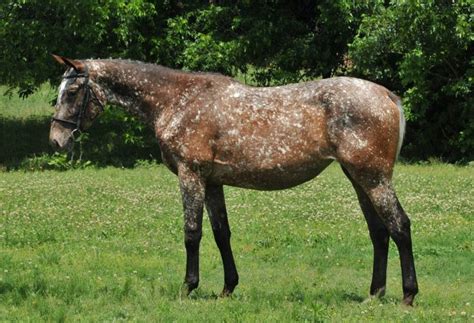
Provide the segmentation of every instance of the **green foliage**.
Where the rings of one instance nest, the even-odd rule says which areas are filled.
[[[167,19],[167,28],[164,37],[158,41],[156,50],[160,61],[167,65],[180,67],[192,70],[210,71],[221,72],[225,74],[232,75],[233,69],[238,68],[237,62],[238,40],[233,32],[233,18],[235,15],[235,11],[231,9],[217,6],[211,6],[207,8],[193,10],[181,15]]]
[[[137,59],[160,63],[172,67],[220,72],[233,75],[247,71],[248,64],[257,68],[251,78],[259,84],[282,83],[297,81],[304,77],[330,76],[341,63],[349,42],[355,33],[361,14],[370,12],[371,6],[365,1],[357,4],[350,0],[342,0],[317,3],[306,1],[298,3],[279,0],[273,1],[220,1],[215,5],[199,0],[182,2],[134,0],[130,1],[123,0],[105,1],[97,5],[97,1],[47,0],[12,0],[0,4],[0,67],[0,82],[20,89],[22,95],[26,95],[48,79],[55,85],[59,73],[48,53],[56,53],[77,58],[86,57],[117,57]]]
[[[27,171],[60,170],[67,170],[81,168],[86,168],[91,166],[93,164],[89,161],[84,162],[71,159],[66,153],[55,153],[51,155],[49,154],[43,153],[38,156],[35,156],[25,159],[20,163],[19,168]]]
[[[20,95],[26,95],[30,93],[38,86],[48,80],[55,82],[60,74],[58,66],[55,69],[49,53],[59,53],[76,57],[86,57],[94,53],[94,56],[120,56],[135,53],[135,48],[143,46],[144,36],[139,31],[142,25],[147,23],[154,12],[153,4],[140,0],[127,1],[123,0],[105,1],[99,5],[93,0],[79,1],[65,0],[13,0],[1,2],[0,7],[0,74],[0,82],[15,87],[20,87]]]
[[[92,161],[98,166],[113,165],[129,167],[133,166],[137,160],[144,159],[148,159],[161,160],[161,155],[159,147],[152,129],[151,129],[135,118],[130,116],[126,112],[119,108],[109,107],[103,114],[96,122],[96,123],[86,134],[81,143],[83,151],[83,158]]]
[[[157,46],[161,52],[160,60],[170,65],[196,70],[210,70],[232,75],[240,73],[246,74],[250,69],[249,81],[259,85],[280,84],[299,81],[303,79],[332,75],[342,62],[349,41],[354,35],[362,12],[369,12],[371,7],[364,3],[357,4],[352,1],[340,0],[320,3],[313,2],[263,1],[244,1],[235,3],[220,0],[220,5],[201,6],[168,20],[165,36]]]
[[[192,0],[187,1],[143,0],[74,1],[70,0],[11,0],[0,2],[0,83],[19,90],[21,97],[30,94],[46,81],[56,85],[62,70],[50,57],[50,52],[76,58],[107,57],[137,59],[183,69],[220,72],[229,75],[238,76],[246,82],[256,85],[274,85],[349,73],[381,83],[402,96],[409,121],[405,147],[401,154],[411,158],[427,158],[435,156],[452,161],[474,159],[473,64],[474,15],[472,1],[390,1],[374,0],[296,1],[274,0],[270,1]],[[140,140],[133,136],[126,139],[130,142]]]
[[[350,55],[353,65],[353,74],[371,79],[399,92],[403,95],[405,112],[409,121],[407,137],[408,144],[403,153],[409,157],[427,158],[431,156],[438,156],[451,161],[462,159],[474,160],[474,58],[473,54],[474,27],[474,15],[472,1],[395,1],[387,7],[379,7],[377,15],[365,16],[350,49]]]
[[[140,167],[133,169],[105,168],[78,169],[66,172],[7,172],[0,175],[0,316],[3,321],[89,321],[190,322],[202,317],[208,322],[286,322],[290,321],[357,322],[407,322],[472,321],[473,271],[472,263],[474,248],[472,236],[474,199],[467,193],[474,185],[473,167],[457,167],[443,164],[398,166],[395,175],[395,184],[402,203],[411,218],[415,257],[421,291],[412,310],[399,305],[402,295],[400,266],[395,245],[390,245],[387,294],[383,299],[364,302],[368,295],[372,266],[372,247],[365,222],[358,205],[355,192],[337,164],[332,165],[315,180],[290,190],[263,192],[226,187],[226,200],[232,232],[232,244],[240,276],[240,283],[231,299],[216,298],[224,283],[221,258],[215,244],[209,222],[204,220],[200,263],[201,275],[200,287],[187,299],[180,300],[179,293],[185,268],[185,249],[183,243],[182,207],[177,178],[163,166],[140,162]]]

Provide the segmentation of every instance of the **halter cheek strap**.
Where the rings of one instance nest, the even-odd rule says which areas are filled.
[[[82,131],[81,126],[87,107],[91,99],[91,94],[94,100],[98,103],[102,111],[104,111],[104,107],[98,98],[96,94],[92,88],[89,84],[89,76],[87,66],[85,66],[85,70],[83,73],[79,73],[63,77],[65,79],[70,79],[85,78],[85,83],[81,86],[85,88],[85,91],[83,99],[82,104],[78,113],[76,116],[75,120],[64,119],[56,117],[52,117],[52,122],[54,121],[74,126],[74,128],[71,135],[74,137],[75,133],[78,132],[80,133]]]

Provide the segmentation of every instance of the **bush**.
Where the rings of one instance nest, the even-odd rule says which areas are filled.
[[[105,111],[88,132],[83,134],[81,141],[83,152],[83,158],[92,161],[94,164],[102,166],[107,165],[113,165],[123,167],[132,167],[137,160],[156,160],[161,161],[161,152],[153,131],[134,117],[131,116],[120,108],[111,107]]]
[[[377,14],[364,17],[356,37],[350,46],[350,56],[353,66],[352,73],[357,76],[364,77],[385,85],[403,95],[404,110],[408,120],[406,142],[402,154],[406,157],[426,159],[434,155],[448,161],[474,160],[474,97],[473,93],[474,79],[474,45],[474,17],[472,1],[412,1],[394,2],[386,8],[381,5]]]

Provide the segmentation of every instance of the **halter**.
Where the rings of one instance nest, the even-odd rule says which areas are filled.
[[[75,120],[70,120],[59,118],[52,116],[52,122],[54,121],[74,126],[71,135],[74,137],[75,132],[82,133],[81,125],[83,117],[91,100],[91,96],[93,96],[92,100],[96,101],[100,107],[103,112],[105,108],[98,98],[96,94],[92,88],[89,84],[89,75],[87,66],[83,66],[85,67],[85,71],[81,73],[77,73],[63,77],[63,79],[70,79],[85,78],[85,81],[82,86],[85,88],[85,92],[80,110],[75,116]]]

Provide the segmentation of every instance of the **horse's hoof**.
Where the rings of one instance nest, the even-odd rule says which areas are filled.
[[[403,297],[402,303],[403,305],[411,307],[413,306],[413,303],[415,295],[407,295]]]
[[[224,288],[220,295],[219,296],[219,297],[224,298],[231,297],[232,295],[232,291],[231,291],[226,288]]]
[[[181,300],[186,299],[188,298],[190,294],[196,287],[193,286],[185,282],[184,282],[181,287],[179,296]]]
[[[377,289],[372,293],[370,294],[373,296],[377,298],[381,298],[385,295],[386,289],[384,285],[383,287],[381,287]]]
[[[376,300],[376,296],[372,295],[370,295],[362,301],[362,304],[365,304],[370,303],[374,301],[375,298]]]

